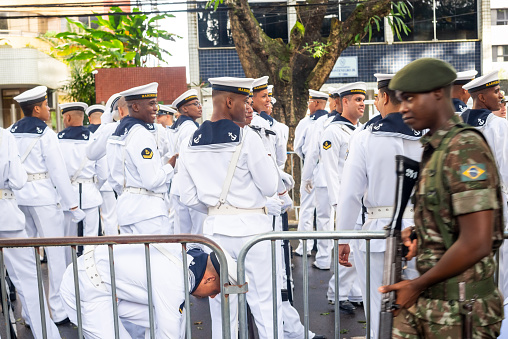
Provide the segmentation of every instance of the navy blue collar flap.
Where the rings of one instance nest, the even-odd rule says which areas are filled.
[[[192,121],[197,126],[195,127],[199,127],[199,124],[195,122],[188,116],[184,115],[180,115],[180,116],[176,121],[170,128],[171,129],[175,130],[180,126],[186,121]]]
[[[138,124],[141,125],[150,131],[154,131],[156,129],[155,128],[154,124],[145,123],[145,122],[139,119],[128,116],[121,120],[117,128],[113,134],[113,136],[121,137],[127,134],[131,128]]]
[[[326,114],[328,114],[328,112],[324,110],[317,110],[314,114],[310,115],[310,119],[312,120],[316,120],[320,118],[322,116]]]
[[[372,125],[372,129],[371,130],[373,134],[386,134],[386,135],[399,137],[407,139],[416,140],[422,136],[422,132],[414,130],[404,123],[402,118],[402,114],[398,112],[394,112],[387,115],[385,118],[381,119]]]
[[[275,119],[269,115],[264,111],[263,111],[258,115],[264,119],[268,121],[271,128],[273,126],[274,122]]]
[[[345,125],[352,130],[356,130],[356,126],[350,121],[341,115],[336,115],[333,120],[332,123],[344,124]]]
[[[484,126],[486,122],[489,115],[493,113],[489,110],[485,109],[469,109],[465,111],[464,111],[461,116],[464,122],[470,125],[475,127],[479,127]]]
[[[100,126],[100,124],[91,124],[86,127],[93,133],[95,133]]]
[[[200,146],[224,144],[230,145],[232,144],[236,144],[240,141],[241,135],[240,127],[230,120],[226,119],[224,119],[214,122],[206,121],[194,132],[190,146]]]
[[[382,117],[379,113],[379,115],[377,115],[372,118],[364,125],[364,129],[376,123],[383,118]]]
[[[455,112],[459,112],[461,113],[467,110],[467,105],[461,100],[456,98],[452,98],[452,100],[455,110]]]
[[[332,112],[328,113],[328,116],[331,117],[335,116],[339,113],[335,110],[332,110]]]
[[[34,117],[26,117],[16,122],[10,129],[11,133],[20,133],[37,134],[41,135],[48,126],[45,122],[38,118]]]
[[[58,139],[79,140],[89,140],[91,132],[90,129],[83,126],[70,126],[58,133]]]

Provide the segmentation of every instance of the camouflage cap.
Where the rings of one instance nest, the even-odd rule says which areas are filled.
[[[430,58],[421,58],[410,63],[397,72],[390,82],[388,87],[392,90],[397,90],[412,93],[422,93],[431,91],[435,89],[441,88],[453,83],[457,76],[456,71],[453,66],[446,62],[438,59]]]

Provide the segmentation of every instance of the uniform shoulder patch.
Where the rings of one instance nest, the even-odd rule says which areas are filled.
[[[185,301],[179,306],[179,310],[180,314],[183,314],[183,312],[185,305]]]
[[[487,173],[485,164],[473,164],[469,165],[461,165],[460,170],[461,176],[461,180],[462,182],[473,181],[477,181],[486,180],[487,178]]]
[[[330,147],[331,149],[332,143],[329,141],[327,140],[323,142],[323,149],[328,150]]]
[[[153,151],[149,148],[146,148],[142,150],[141,154],[144,159],[152,159],[153,155]]]

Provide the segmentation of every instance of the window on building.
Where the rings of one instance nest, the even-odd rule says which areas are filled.
[[[505,46],[493,46],[492,49],[492,61],[495,62],[508,62],[508,45],[503,45]]]
[[[508,9],[497,9],[494,13],[497,15],[494,17],[492,17],[492,22],[495,22],[497,26],[498,25],[508,25]]]
[[[405,21],[411,32],[407,35],[401,34],[402,41],[431,41],[435,39],[441,40],[477,39],[477,0],[442,0],[438,1],[428,0],[423,1],[419,0],[406,1],[411,13],[411,18],[406,17]],[[436,19],[436,23],[434,28],[434,14]]]
[[[7,30],[9,29],[8,20],[7,18],[8,14],[6,13],[0,13],[0,30]]]
[[[199,47],[232,47],[234,46],[228,12],[228,7],[224,5],[220,5],[216,11],[210,10],[205,10],[206,2],[198,2],[198,25]],[[284,42],[288,42],[287,13],[286,2],[269,2],[267,3],[254,3],[250,4],[252,10],[261,27],[270,38],[281,38]]]

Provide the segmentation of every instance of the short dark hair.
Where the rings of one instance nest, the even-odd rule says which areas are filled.
[[[20,105],[21,109],[23,112],[24,116],[31,117],[33,113],[34,108],[37,107],[41,107],[43,102],[37,102],[39,103],[35,103],[26,105]]]
[[[386,93],[389,98],[390,102],[394,105],[400,105],[401,103],[397,98],[394,90],[390,90],[388,87],[384,87],[380,89],[379,90],[379,97],[380,97],[384,94],[382,93]]]

